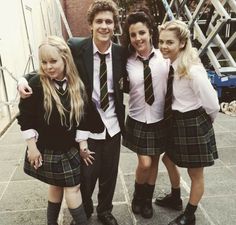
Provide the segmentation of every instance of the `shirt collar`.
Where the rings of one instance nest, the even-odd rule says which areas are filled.
[[[138,60],[139,60],[138,57],[140,57],[144,59],[144,60],[148,59],[151,54],[154,53],[155,55],[155,50],[153,46],[152,49],[148,56],[144,58],[144,57],[138,54],[138,52],[135,52],[135,59]]]
[[[64,79],[67,83],[67,77],[65,76],[62,80],[58,80],[59,81],[64,81]],[[53,80],[57,80],[57,79],[51,79]]]
[[[93,42],[93,55],[94,55],[98,52],[102,54],[108,54],[109,57],[111,54],[112,42],[111,42],[109,47],[105,52],[101,53],[98,49],[94,41]]]
[[[171,63],[173,64],[171,64],[175,72],[177,70],[178,62],[179,64],[179,59],[178,58],[173,62]]]

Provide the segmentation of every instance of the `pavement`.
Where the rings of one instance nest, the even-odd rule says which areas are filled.
[[[46,225],[47,185],[24,174],[22,167],[26,144],[22,138],[19,127],[16,120],[0,138],[0,225]],[[236,117],[231,117],[220,112],[214,124],[216,139],[220,158],[216,161],[214,166],[205,168],[205,192],[196,213],[197,221],[196,225],[236,225]],[[137,158],[135,154],[126,148],[122,146],[119,167],[119,172],[115,194],[113,200],[114,205],[113,210],[113,214],[117,218],[119,225],[166,225],[180,213],[178,212],[162,208],[153,204],[154,214],[152,219],[145,219],[138,215],[134,215],[131,211],[131,202],[134,186],[135,170],[137,163]],[[160,161],[158,176],[153,201],[154,203],[155,197],[170,191],[170,186],[166,169]],[[184,201],[184,206],[187,205],[190,187],[190,181],[186,169],[180,169],[181,175],[181,194]],[[61,225],[70,225],[71,218],[64,202],[63,204],[59,220]],[[89,221],[89,225],[102,225],[97,219],[95,212]],[[97,203],[96,197],[97,189],[93,195],[95,208]]]

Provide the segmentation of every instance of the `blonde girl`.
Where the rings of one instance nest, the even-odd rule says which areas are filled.
[[[214,160],[218,158],[214,132],[212,124],[214,121],[219,110],[219,105],[216,92],[208,79],[207,74],[198,56],[197,52],[192,46],[190,38],[190,31],[185,23],[177,20],[165,23],[159,27],[160,36],[159,37],[159,47],[164,58],[170,59],[173,72],[172,95],[172,123],[171,128],[172,144],[164,157],[164,162],[168,170],[170,179],[173,183],[173,174],[176,174],[176,169],[173,163],[180,167],[186,167],[191,181],[191,187],[189,200],[184,212],[174,220],[169,223],[169,225],[194,225],[196,220],[195,216],[195,212],[204,192],[204,167],[210,166],[214,164]]]
[[[39,71],[35,73],[29,81],[29,84],[32,90],[32,94],[26,99],[21,99],[19,105],[19,115],[17,118],[24,137],[27,143],[27,150],[24,165],[24,172],[29,175],[46,183],[49,184],[48,196],[47,221],[47,225],[57,225],[57,221],[64,192],[65,198],[70,212],[77,225],[83,225],[87,224],[87,219],[82,204],[80,189],[80,166],[79,143],[76,142],[76,133],[77,129],[86,129],[85,119],[86,120],[85,108],[86,98],[84,85],[81,81],[75,66],[73,60],[70,50],[64,40],[55,36],[48,36],[39,47]]]

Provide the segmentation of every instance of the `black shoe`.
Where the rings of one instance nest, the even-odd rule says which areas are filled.
[[[135,214],[140,214],[142,210],[143,203],[143,199],[139,199],[135,197],[134,197],[131,204],[132,208],[132,212]]]
[[[99,214],[97,215],[98,219],[102,222],[103,225],[118,225],[117,221],[114,216],[110,213],[102,213],[104,214]]]
[[[164,197],[160,198],[156,198],[155,203],[156,205],[166,207],[172,209],[177,210],[179,211],[183,209],[182,199],[181,198],[177,199],[173,198],[171,194],[166,194]]]
[[[145,218],[151,218],[153,215],[152,200],[153,199],[145,199],[143,203],[143,206],[141,212],[141,216]]]
[[[194,214],[192,217],[188,217],[184,214],[182,214],[168,224],[169,225],[195,225],[196,219]]]

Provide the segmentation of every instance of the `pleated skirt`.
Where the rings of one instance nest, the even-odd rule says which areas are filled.
[[[80,159],[79,150],[73,147],[67,152],[58,152],[48,149],[40,150],[43,159],[42,166],[37,169],[37,170],[32,166],[30,164],[27,157],[27,152],[26,150],[24,165],[24,172],[29,175],[48,184],[63,187],[71,187],[80,184]]]
[[[217,149],[214,131],[211,120],[203,108],[199,108],[199,109],[183,113],[177,111],[173,111],[174,116],[171,129],[169,133],[169,142],[167,153],[173,162],[180,167],[192,168],[205,167],[210,166],[214,164],[214,160],[218,158],[218,154]]]
[[[134,152],[141,155],[158,155],[162,154],[165,150],[166,138],[166,128],[163,122],[164,121],[161,121],[156,123],[148,124],[137,121],[132,118],[128,116],[126,122],[126,134],[124,138],[123,139],[122,144]]]

